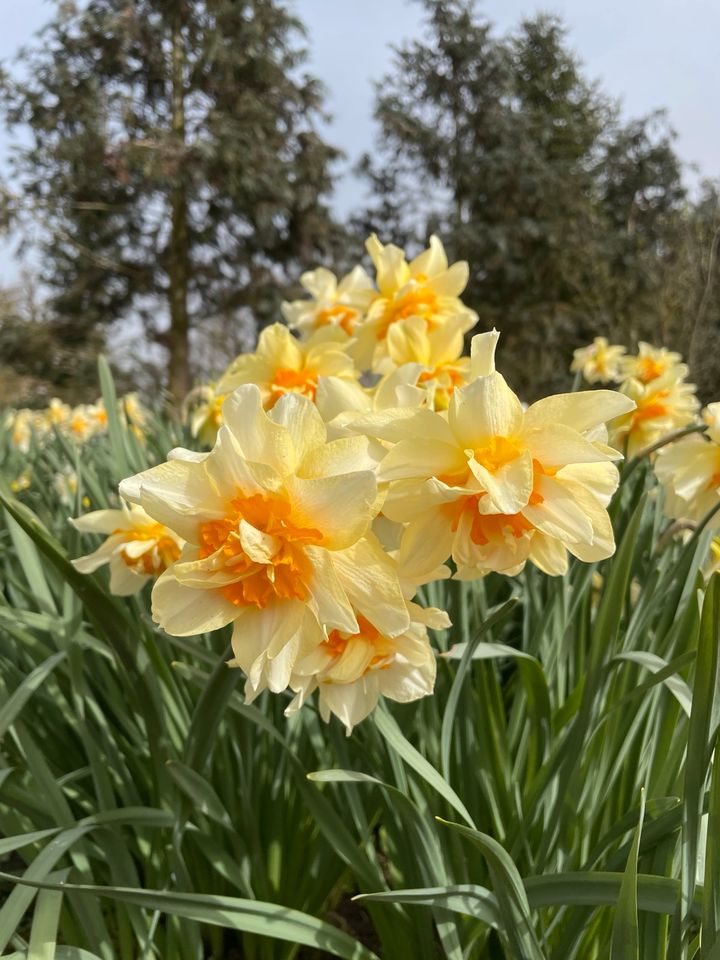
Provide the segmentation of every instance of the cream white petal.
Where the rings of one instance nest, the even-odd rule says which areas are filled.
[[[85,574],[92,573],[104,564],[108,563],[125,541],[125,536],[122,534],[111,536],[107,538],[99,548],[90,554],[71,561],[74,568],[79,572]]]
[[[397,443],[383,459],[378,470],[378,478],[382,481],[400,480],[414,478],[426,478],[466,472],[468,460],[457,446],[434,440],[427,440],[422,443],[409,440]]]
[[[310,451],[325,443],[327,434],[323,419],[314,404],[307,398],[291,392],[281,397],[270,412],[269,416],[272,421],[285,429],[291,440],[294,453],[293,469],[297,468]]]
[[[564,544],[559,540],[536,531],[531,541],[529,552],[529,559],[541,570],[551,576],[560,576],[566,574],[568,567],[567,550]]]
[[[333,555],[333,566],[353,606],[385,636],[394,637],[406,630],[410,624],[404,597],[398,577],[396,564],[388,557],[375,537],[370,535],[346,550],[340,551]]]
[[[490,471],[472,457],[468,462],[468,466],[481,487],[488,494],[479,501],[479,512],[490,514],[516,514],[525,507],[531,496],[534,481],[532,457],[528,451],[525,451],[495,471]]]
[[[550,423],[523,432],[523,441],[533,457],[545,467],[557,468],[573,463],[589,463],[606,461],[607,457],[597,446],[585,438],[576,430],[560,423]]]
[[[125,529],[128,525],[128,515],[126,511],[115,509],[102,509],[69,520],[72,526],[80,532],[98,533],[108,535],[119,529]]]
[[[179,583],[170,568],[155,583],[152,594],[152,617],[167,633],[177,636],[187,636],[215,630],[233,621],[238,614],[238,608],[224,598],[218,590],[190,588]]]
[[[307,586],[311,593],[313,610],[320,624],[328,630],[336,629],[351,633],[358,631],[357,621],[344,585],[335,568],[335,555],[319,547],[307,547],[306,552],[313,565],[313,574]]]
[[[448,422],[457,441],[463,448],[479,446],[486,438],[499,437],[510,437],[519,434],[523,420],[523,409],[518,399],[500,374],[494,373],[486,377],[479,378],[453,392],[448,411]]]
[[[323,536],[323,546],[332,550],[341,549],[350,545],[364,535],[376,511],[377,483],[374,474],[368,470],[353,473],[316,479],[305,479],[294,476],[287,479],[286,488],[293,506],[293,522],[296,526],[319,531]]]
[[[549,423],[561,423],[578,431],[583,432],[605,422],[627,413],[634,409],[635,403],[628,397],[617,391],[599,389],[551,396],[541,399],[530,406],[526,413],[526,428],[542,427]]]
[[[118,557],[110,563],[110,582],[109,587],[112,594],[118,596],[129,596],[141,590],[145,583],[151,579],[149,576],[141,575],[135,572]]]
[[[568,546],[575,543],[593,543],[593,530],[591,522],[584,510],[579,506],[571,491],[559,481],[550,477],[540,476],[536,482],[537,491],[542,498],[542,502],[534,505],[529,504],[523,508],[522,513],[527,520],[544,533],[559,539]]]
[[[362,471],[373,471],[377,466],[377,461],[370,455],[368,438],[361,436],[351,436],[337,439],[315,448],[306,454],[298,468],[298,476],[306,479],[310,479]]]
[[[253,462],[270,466],[282,476],[292,473],[297,463],[297,458],[292,438],[285,428],[269,418],[263,408],[262,400],[259,388],[254,384],[248,384],[238,388],[228,397],[223,407],[223,417],[226,425],[233,435],[244,458]]]

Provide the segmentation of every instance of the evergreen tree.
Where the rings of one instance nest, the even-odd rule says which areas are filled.
[[[525,21],[508,37],[496,37],[490,22],[478,14],[473,0],[419,0],[426,12],[428,37],[397,49],[393,69],[377,87],[376,113],[382,147],[364,166],[382,189],[378,173],[414,200],[404,206],[403,239],[423,240],[430,229],[440,230],[453,256],[469,260],[471,273],[466,299],[479,313],[483,327],[496,326],[503,332],[506,358],[515,356],[514,385],[528,395],[563,385],[566,372],[557,355],[568,358],[573,347],[599,333],[623,330],[626,336],[642,335],[660,294],[664,255],[668,253],[666,224],[683,199],[680,171],[667,128],[655,117],[623,124],[617,106],[585,77],[558,19],[542,15]],[[384,234],[378,213],[385,198],[381,190],[365,221]]]
[[[278,284],[323,253],[336,231],[323,199],[331,186],[330,167],[339,154],[321,139],[316,128],[322,102],[319,84],[299,70],[305,55],[296,42],[302,27],[279,0],[92,0],[81,8],[64,2],[33,48],[21,52],[15,72],[21,80],[3,74],[0,90],[7,124],[30,132],[30,144],[18,148],[12,162],[14,181],[20,185],[19,210],[40,225],[42,278],[52,292],[52,311],[67,322],[68,335],[82,341],[100,324],[139,313],[149,333],[170,349],[169,388],[177,398],[190,387],[189,329],[215,317],[254,315],[262,324],[275,315]]]

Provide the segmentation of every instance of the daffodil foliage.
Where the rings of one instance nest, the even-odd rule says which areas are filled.
[[[0,955],[67,960],[341,957],[504,960],[714,960],[719,942],[720,781],[713,763],[720,711],[720,540],[720,416],[712,402],[701,415],[681,357],[642,343],[636,355],[599,339],[574,357],[575,389],[525,405],[502,376],[502,336],[474,330],[475,316],[462,301],[468,266],[449,263],[437,238],[416,259],[371,237],[372,275],[359,266],[340,279],[322,267],[302,277],[310,297],[285,306],[283,322],[265,329],[254,352],[234,359],[214,384],[199,385],[182,408],[185,421],[116,396],[106,365],[99,366],[103,400],[92,407],[5,412],[0,423],[0,893]]]

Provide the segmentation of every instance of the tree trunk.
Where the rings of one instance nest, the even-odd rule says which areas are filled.
[[[170,328],[167,339],[169,354],[168,385],[172,400],[180,402],[190,389],[188,293],[189,249],[187,214],[187,196],[184,175],[185,150],[184,55],[181,13],[179,9],[174,20],[172,36],[172,138],[174,157],[174,179],[170,196],[171,218],[171,230],[168,267],[169,283],[168,295],[170,312]]]

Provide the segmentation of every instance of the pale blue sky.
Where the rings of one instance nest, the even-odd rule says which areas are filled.
[[[570,41],[592,77],[599,79],[607,93],[621,98],[627,116],[637,116],[665,106],[678,136],[677,149],[684,162],[698,166],[701,176],[720,176],[720,117],[716,97],[720,86],[720,57],[717,52],[720,33],[720,4],[715,0],[549,0],[488,0],[479,7],[496,23],[499,33],[509,31],[522,17],[542,9],[561,14],[569,28]],[[422,29],[419,5],[408,0],[295,0],[291,4],[308,26],[312,69],[324,82],[328,91],[328,107],[334,118],[327,133],[332,142],[346,151],[351,162],[373,145],[372,80],[380,78],[388,67],[392,56],[389,46],[418,35]],[[0,0],[3,28],[0,34],[0,61],[11,57],[20,45],[28,42],[55,9],[51,0]],[[343,213],[359,203],[363,188],[346,173],[338,185],[335,198],[336,209]],[[0,284],[14,279],[18,269],[5,245],[0,250]],[[6,132],[0,130],[0,158],[7,153],[8,142]]]

